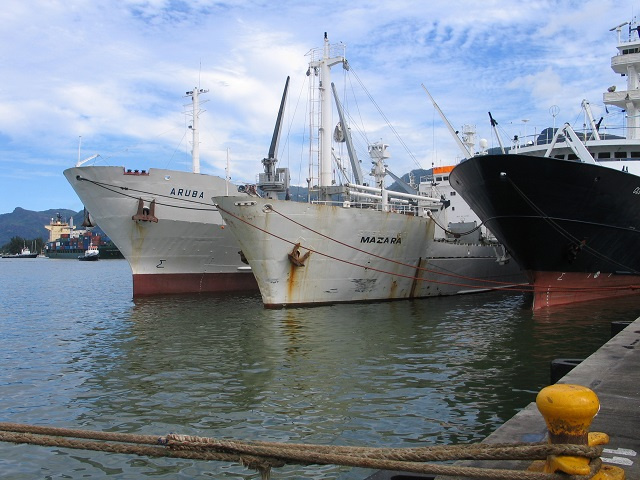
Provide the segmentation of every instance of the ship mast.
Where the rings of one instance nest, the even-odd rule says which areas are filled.
[[[319,140],[319,160],[318,185],[321,189],[332,186],[332,135],[331,76],[330,71],[332,66],[342,63],[344,68],[348,68],[348,64],[343,54],[331,57],[332,49],[325,31],[324,38],[324,43],[322,51],[322,58],[316,61],[312,60],[309,64],[309,71],[319,76],[319,83],[318,88],[320,99],[320,117]],[[341,47],[344,54],[344,46],[341,44],[336,47]]]
[[[200,173],[199,141],[199,124],[200,106],[199,95],[208,92],[209,90],[195,88],[191,91],[187,91],[186,96],[192,97],[192,113],[193,119],[192,123],[189,127],[192,131],[192,173]]]

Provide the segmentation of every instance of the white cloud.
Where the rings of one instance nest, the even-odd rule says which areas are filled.
[[[437,1],[397,0],[393,2],[354,1],[329,3],[195,0],[186,3],[163,0],[130,0],[115,2],[36,0],[31,2],[7,1],[0,11],[0,60],[4,66],[0,89],[0,187],[3,192],[0,212],[10,212],[17,206],[35,210],[64,207],[79,209],[80,204],[66,184],[61,170],[75,162],[80,135],[84,154],[101,153],[103,162],[141,168],[169,165],[177,169],[188,163],[189,142],[184,92],[196,86],[208,89],[201,119],[201,155],[204,171],[222,175],[230,147],[233,178],[252,181],[268,148],[284,81],[291,74],[288,115],[304,118],[305,76],[308,59],[303,54],[320,45],[325,31],[332,43],[344,41],[351,66],[411,151],[425,168],[433,161],[451,162],[459,153],[419,85],[424,82],[457,129],[464,123],[477,124],[479,136],[489,136],[487,111],[492,111],[505,127],[522,128],[521,120],[529,117],[531,126],[549,123],[549,104],[560,104],[562,121],[574,119],[582,98],[590,99],[595,108],[607,86],[620,82],[609,69],[609,57],[615,53],[615,34],[607,30],[632,16],[632,2],[596,1]],[[362,122],[372,129],[370,140],[381,139],[391,145],[393,172],[401,174],[416,166],[414,159],[388,130],[374,108],[361,106]],[[299,172],[300,146],[292,140],[286,145],[290,158],[280,159]],[[67,205],[53,205],[62,190],[71,192]],[[35,168],[24,169],[26,161]]]

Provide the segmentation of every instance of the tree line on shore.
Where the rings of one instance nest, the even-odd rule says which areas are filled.
[[[43,250],[45,242],[43,238],[26,239],[19,236],[13,236],[9,242],[5,244],[0,247],[0,251],[4,254],[16,254],[20,253],[25,246],[29,248],[33,252],[40,252]]]

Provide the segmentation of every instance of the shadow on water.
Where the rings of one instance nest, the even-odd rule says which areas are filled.
[[[0,377],[4,389],[5,421],[156,435],[172,432],[231,439],[395,447],[479,441],[533,400],[538,390],[549,383],[549,360],[560,357],[584,358],[608,340],[611,320],[633,320],[640,315],[640,303],[637,298],[587,304],[532,313],[529,299],[520,294],[490,293],[422,300],[275,310],[263,309],[259,295],[203,295],[129,299],[118,290],[93,300],[98,309],[87,308],[82,292],[72,297],[82,315],[69,314],[69,303],[46,298],[47,314],[22,308],[21,323],[4,322],[0,327],[5,368]],[[0,445],[0,466],[9,478],[152,477],[169,478],[257,478],[255,473],[240,466],[183,460],[151,459],[37,447]],[[364,470],[314,466],[278,468],[277,478],[362,479],[368,475]],[[111,266],[103,266],[102,275],[108,275]]]

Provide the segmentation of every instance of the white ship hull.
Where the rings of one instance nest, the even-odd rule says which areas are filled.
[[[93,221],[109,236],[130,264],[133,276],[133,296],[164,294],[245,291],[257,290],[257,284],[248,266],[240,260],[238,243],[211,204],[211,197],[237,189],[220,177],[163,169],[151,169],[147,172],[127,172],[121,167],[82,166],[67,169],[63,173],[89,212]],[[140,219],[139,210],[141,198],[147,215]]]
[[[236,236],[257,280],[265,307],[276,308],[287,306],[408,299],[475,292],[522,282],[523,278],[519,268],[514,262],[498,264],[495,247],[487,245],[470,245],[434,240],[435,223],[430,218],[369,209],[343,207],[275,200],[255,197],[218,197],[213,200],[219,207],[222,216]]]

